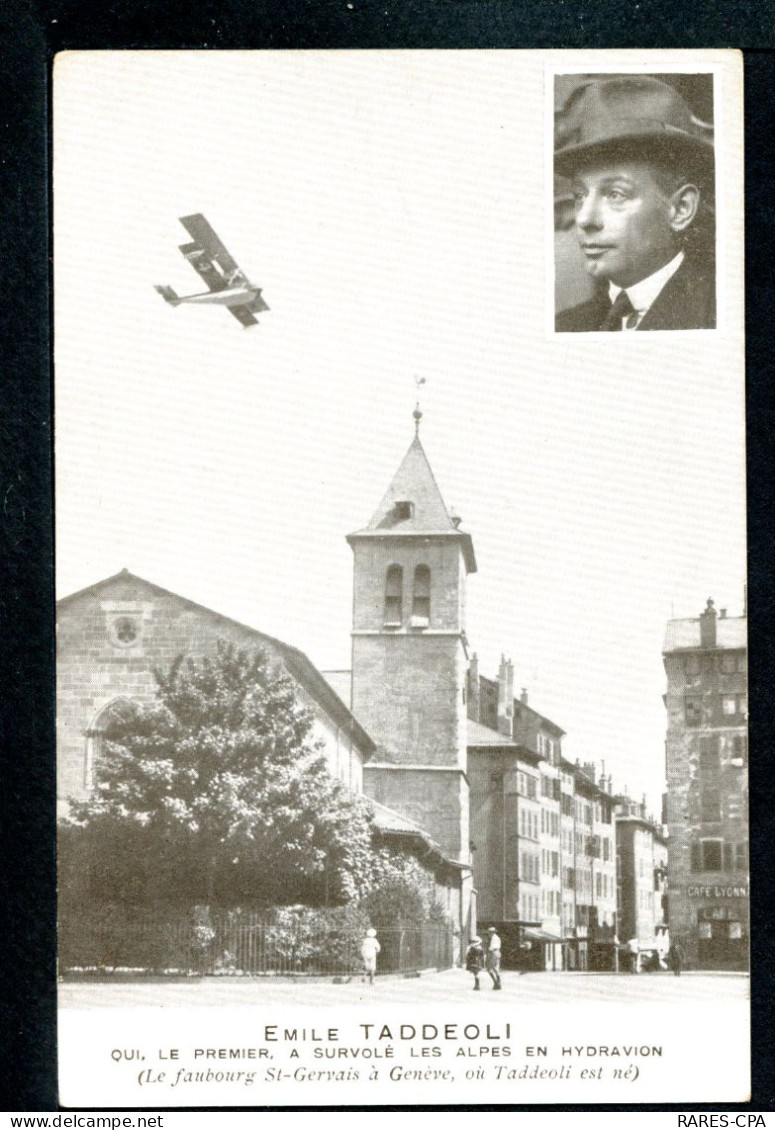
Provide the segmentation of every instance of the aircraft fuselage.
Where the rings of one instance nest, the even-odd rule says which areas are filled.
[[[224,305],[228,307],[249,304],[256,298],[260,289],[243,284],[216,291],[208,291],[188,296],[182,296],[177,300],[181,303],[206,304],[215,304]]]

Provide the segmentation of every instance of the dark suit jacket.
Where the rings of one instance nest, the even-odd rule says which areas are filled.
[[[645,315],[635,331],[698,329],[712,329],[716,327],[715,271],[713,263],[703,260],[692,260],[687,257],[677,272],[670,278]],[[556,332],[589,332],[601,329],[611,306],[606,286],[587,302],[563,311],[556,317]]]

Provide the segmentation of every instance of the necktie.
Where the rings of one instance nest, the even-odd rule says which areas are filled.
[[[625,290],[621,290],[614,302],[601,328],[605,331],[621,331],[623,319],[627,318],[628,328],[633,328],[637,323],[637,314]]]

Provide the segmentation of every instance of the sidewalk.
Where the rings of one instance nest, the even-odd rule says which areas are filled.
[[[212,977],[173,981],[135,981],[124,979],[82,982],[66,981],[59,984],[59,1003],[62,1008],[82,1009],[126,1007],[235,1007],[277,1003],[332,1006],[383,1003],[445,1003],[467,1000],[472,990],[470,973],[458,969],[426,973],[419,977],[379,976],[372,987],[356,976],[347,984],[334,984],[332,978],[314,981],[301,979]],[[749,995],[749,979],[746,974],[693,972],[676,977],[667,973],[639,974],[546,972],[523,974],[507,970],[503,972],[503,992],[493,995],[482,977],[482,990],[477,999],[489,1008],[516,1003],[569,1004],[575,1000],[626,1003],[746,1000]]]

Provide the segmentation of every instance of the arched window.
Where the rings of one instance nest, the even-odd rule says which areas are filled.
[[[117,726],[128,719],[134,710],[131,700],[118,697],[102,708],[86,733],[86,752],[84,782],[87,789],[97,788],[99,784],[99,766],[105,750],[105,743]]]
[[[402,600],[403,570],[401,566],[395,564],[388,567],[386,578],[384,620],[385,626],[400,627],[402,620]]]
[[[430,618],[430,568],[425,565],[419,565],[415,568],[414,577],[412,612],[412,627],[428,627]]]

